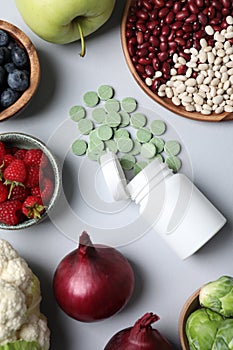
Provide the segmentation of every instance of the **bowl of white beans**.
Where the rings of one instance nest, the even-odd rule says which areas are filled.
[[[222,121],[233,119],[233,9],[231,0],[188,0],[184,1],[164,0],[127,0],[122,18],[121,29],[121,37],[123,50],[127,63],[132,74],[139,86],[155,101],[176,114],[193,119],[205,121]]]

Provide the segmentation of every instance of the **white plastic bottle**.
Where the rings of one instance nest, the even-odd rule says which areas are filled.
[[[123,200],[131,197],[140,207],[140,213],[156,232],[161,235],[181,259],[185,259],[194,253],[200,248],[220,230],[226,222],[225,218],[214,206],[185,175],[179,173],[175,174],[170,170],[166,164],[162,162],[157,158],[150,163],[127,184],[125,177],[117,157],[111,151],[101,157],[101,166],[107,184],[115,200]]]

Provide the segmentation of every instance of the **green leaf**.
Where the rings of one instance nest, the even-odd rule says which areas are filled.
[[[38,343],[34,341],[30,342],[28,342],[23,340],[19,340],[17,341],[5,344],[0,346],[0,350],[42,350]]]

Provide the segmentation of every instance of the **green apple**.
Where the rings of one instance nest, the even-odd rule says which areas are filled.
[[[36,0],[15,0],[16,5],[25,22],[31,29],[35,33],[44,40],[58,44],[66,44],[81,39],[83,42],[83,37],[85,37],[92,33],[102,26],[110,17],[114,8],[116,0]]]

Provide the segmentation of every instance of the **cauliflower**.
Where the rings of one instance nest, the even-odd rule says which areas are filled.
[[[0,350],[23,349],[48,350],[50,345],[50,332],[47,323],[46,317],[40,313],[40,309],[41,293],[39,280],[29,267],[27,263],[7,241],[0,239]]]

